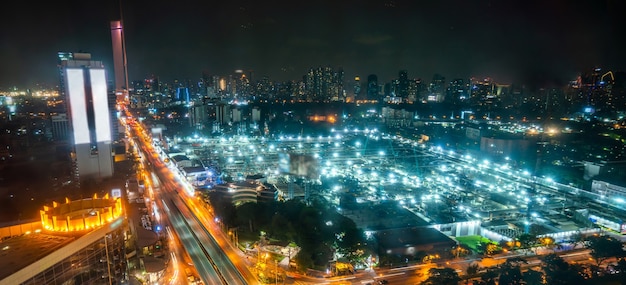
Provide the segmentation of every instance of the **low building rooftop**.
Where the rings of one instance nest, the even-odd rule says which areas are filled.
[[[1,280],[55,251],[75,240],[75,236],[64,236],[41,233],[32,233],[6,239],[0,243],[0,280]]]

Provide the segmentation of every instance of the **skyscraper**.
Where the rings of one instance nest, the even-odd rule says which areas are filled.
[[[466,86],[464,80],[460,78],[456,78],[451,81],[450,82],[447,89],[446,99],[444,100],[457,104],[464,101],[468,99],[468,91]]]
[[[436,102],[440,102],[444,100],[445,90],[445,77],[439,74],[434,74],[433,79],[430,84],[429,87],[429,94],[427,100],[429,101]]]
[[[79,182],[90,179],[99,180],[113,176],[112,139],[110,109],[104,65],[99,61],[92,61],[89,53],[74,53],[71,59],[62,61],[62,78],[67,98],[67,103],[72,131],[73,159],[75,163],[75,176]]]
[[[379,89],[377,76],[374,74],[370,74],[367,79],[368,80],[367,85],[367,100],[378,100]]]
[[[396,96],[400,97],[404,102],[408,99],[409,87],[409,83],[408,74],[407,70],[400,70],[399,73],[399,77],[397,83]]]
[[[354,100],[361,99],[360,96],[361,90],[361,86],[360,77],[358,76],[357,75],[354,79],[354,85],[353,90],[354,96]]]
[[[121,92],[128,89],[127,85],[126,62],[126,56],[123,35],[123,29],[121,21],[111,21],[111,32],[112,42],[113,60],[115,80],[115,92]]]

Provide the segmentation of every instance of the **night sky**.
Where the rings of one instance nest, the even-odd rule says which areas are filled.
[[[380,82],[397,78],[399,69],[407,69],[410,78],[422,78],[430,82],[434,73],[441,73],[446,79],[489,76],[502,83],[562,84],[579,73],[597,66],[614,71],[626,69],[626,22],[624,15],[626,4],[621,0],[485,1],[473,0],[385,1],[327,0],[315,1],[174,1],[122,0],[125,24],[130,80],[137,80],[155,74],[163,80],[200,78],[203,72],[218,75],[231,74],[235,69],[252,70],[254,80],[266,75],[273,80],[301,79],[309,68],[321,66],[343,67],[347,80],[356,75],[366,78],[368,74],[377,74]],[[83,51],[92,53],[94,59],[103,61],[112,69],[109,21],[119,18],[119,1],[36,1],[11,1],[13,8],[4,7],[0,13],[0,89],[12,86],[31,87],[36,83],[57,84],[56,53],[60,51]]]

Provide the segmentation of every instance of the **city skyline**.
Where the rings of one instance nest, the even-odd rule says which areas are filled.
[[[221,3],[95,1],[64,1],[32,8],[28,16],[0,15],[10,28],[0,36],[0,116],[0,238],[5,258],[0,261],[0,284],[159,284],[172,283],[277,284],[282,283],[317,284],[333,280],[353,284],[420,284],[493,283],[580,284],[626,280],[626,80],[623,29],[615,11],[626,10],[614,0],[574,3],[458,1],[413,2],[400,0],[368,1],[346,0],[303,3],[239,0]],[[119,3],[124,5],[124,31],[120,29]]]
[[[229,74],[238,69],[253,71],[255,81],[265,75],[275,81],[298,80],[310,67],[327,66],[344,68],[346,79],[376,74],[382,82],[397,78],[399,70],[407,70],[409,78],[421,78],[428,81],[436,72],[448,78],[491,77],[500,82],[557,85],[573,79],[581,72],[597,66],[607,70],[620,71],[626,64],[626,55],[620,53],[626,45],[619,35],[623,33],[623,19],[618,19],[617,14],[624,7],[622,2],[608,0],[577,3],[528,1],[524,2],[490,3],[486,1],[421,3],[405,1],[378,1],[363,3],[356,1],[303,3],[242,1],[237,3],[215,3],[207,6],[189,3],[145,2],[122,3],[128,54],[128,68],[130,81],[156,75],[164,80],[201,78],[203,72],[213,75]],[[11,29],[3,32],[3,43],[0,47],[3,66],[0,75],[0,86],[4,88],[42,83],[53,84],[57,83],[55,55],[58,51],[84,51],[102,59],[109,73],[113,70],[109,22],[120,18],[116,1],[100,1],[88,4],[75,1],[67,1],[61,4],[45,4],[29,12],[29,16],[19,12],[1,17]],[[19,7],[13,11],[26,11],[26,7]]]

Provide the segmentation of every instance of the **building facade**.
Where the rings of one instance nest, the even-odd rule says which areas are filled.
[[[75,53],[69,58],[62,61],[62,78],[65,88],[64,92],[67,96],[67,106],[72,130],[71,141],[74,148],[72,157],[75,163],[75,176],[79,182],[89,179],[101,180],[113,176],[113,170],[111,112],[104,65],[99,61],[91,61],[91,54]]]

